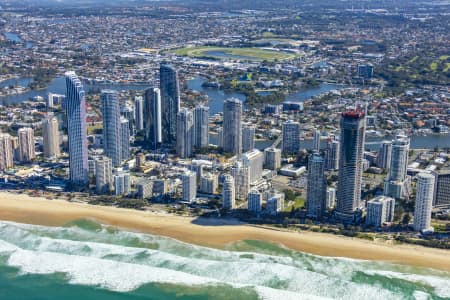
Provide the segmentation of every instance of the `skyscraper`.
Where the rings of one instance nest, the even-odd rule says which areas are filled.
[[[222,205],[224,209],[233,209],[235,206],[235,189],[234,178],[230,175],[225,175],[223,184],[222,193],[222,201],[223,201]]]
[[[88,163],[88,152],[87,141],[85,99],[85,94],[81,82],[74,72],[68,72],[65,74],[66,78],[66,105],[67,125],[68,131],[69,153],[70,181],[76,185],[86,185],[88,182],[88,174],[89,170]]]
[[[237,161],[231,168],[230,172],[234,180],[235,195],[237,200],[238,199],[245,200],[247,196],[250,189],[250,172],[249,167],[244,165],[241,161]]]
[[[242,153],[242,103],[239,99],[235,98],[231,98],[224,101],[223,110],[223,129],[222,134],[223,150],[228,153],[239,155]]]
[[[321,219],[326,211],[327,207],[327,186],[326,177],[324,173],[325,169],[325,160],[317,153],[313,153],[315,154],[310,155],[308,163],[307,191],[307,202],[306,200],[307,215],[312,218]]]
[[[442,170],[436,173],[436,190],[435,197],[433,205],[437,206],[442,205],[450,205],[450,170]]]
[[[248,204],[247,206],[249,211],[250,211],[256,214],[260,213],[262,209],[262,194],[260,193],[256,190],[252,191],[250,191],[248,195]]]
[[[403,135],[398,135],[392,144],[392,148],[391,161],[389,173],[389,181],[402,181],[406,178],[408,161],[409,151],[409,138]]]
[[[394,217],[395,199],[385,196],[380,196],[368,201],[367,208],[366,224],[372,226],[376,227],[380,227],[386,222],[392,222]]]
[[[13,159],[13,153],[12,140],[10,135],[5,133],[0,133],[0,171],[4,171],[13,167],[14,164]]]
[[[128,104],[130,103],[123,103],[125,104],[121,106],[120,110],[120,114],[121,118],[124,118],[128,120],[129,131],[131,136],[135,135],[136,130],[135,129],[134,122],[135,124],[135,117],[133,108]]]
[[[197,182],[196,173],[191,171],[188,171],[182,175],[182,200],[188,202],[190,202],[195,201],[196,197],[197,186]]]
[[[389,169],[391,162],[392,146],[392,142],[390,141],[383,141],[380,146],[378,153],[377,160],[377,166],[385,170]]]
[[[363,161],[365,134],[365,113],[359,109],[342,112],[340,127],[340,153],[337,198],[336,217],[346,222],[354,220],[356,210],[361,206],[360,200],[361,196],[361,188],[363,167],[362,165]]]
[[[134,115],[136,131],[138,132],[143,130],[144,128],[144,101],[142,96],[136,96],[134,100]]]
[[[121,136],[120,113],[119,97],[117,92],[112,90],[103,90],[101,95],[102,103],[103,132],[103,146],[105,155],[111,158],[113,166],[118,166],[122,163],[121,142]]]
[[[331,140],[327,142],[326,157],[326,166],[327,170],[338,170],[339,168],[340,148],[340,146],[339,141],[335,140]]]
[[[51,158],[57,158],[60,154],[60,141],[59,128],[58,119],[52,114],[48,114],[46,118],[42,121],[43,137],[43,150],[44,157],[48,159]]]
[[[193,146],[198,149],[209,146],[209,107],[204,106],[200,105],[202,106],[197,106],[194,110],[194,118],[193,141]]]
[[[285,153],[295,154],[299,152],[300,148],[300,124],[297,122],[292,121],[294,120],[289,120],[285,122],[284,122],[282,126],[282,152]]]
[[[178,155],[182,158],[192,157],[193,123],[193,117],[192,113],[189,109],[185,108],[178,113],[177,118],[177,131],[176,150]]]
[[[114,194],[117,195],[128,195],[130,192],[131,188],[130,175],[127,173],[122,172],[118,172],[118,174],[114,175]]]
[[[23,162],[28,162],[34,159],[35,157],[35,149],[34,134],[34,130],[31,128],[21,128],[18,130],[19,152],[19,160]]]
[[[243,165],[249,169],[249,173],[250,173],[249,177],[250,183],[253,183],[260,179],[262,176],[264,160],[264,154],[260,151],[257,149],[253,149],[250,151],[246,152],[242,155],[242,159]]]
[[[145,138],[147,142],[149,142],[151,148],[156,149],[158,145],[162,143],[162,137],[161,104],[161,98],[160,89],[156,88],[150,88],[145,91],[144,98],[144,118],[143,122],[145,133]]]
[[[173,66],[163,63],[160,66],[160,83],[161,99],[162,141],[166,144],[172,144],[176,142],[176,125],[177,115],[180,109],[180,95],[179,86],[178,71]]]
[[[269,147],[271,148],[266,148],[264,151],[264,168],[271,170],[276,170],[280,168],[281,166],[281,151],[280,149]]]
[[[121,159],[122,161],[127,160],[130,158],[130,133],[129,120],[123,117],[121,117],[120,122],[120,140],[121,146],[120,144],[121,155]]]
[[[255,127],[246,125],[242,129],[242,151],[245,152],[252,150],[255,148]]]
[[[316,129],[315,131],[314,129],[313,136],[313,150],[318,151],[320,151],[320,135],[321,135],[320,131]]]
[[[109,193],[112,188],[113,181],[112,172],[112,160],[105,156],[96,159],[95,162],[96,187],[96,193],[101,194]]]
[[[426,173],[421,173],[417,175],[417,184],[416,199],[414,213],[414,229],[417,231],[427,231],[432,230],[431,223],[431,215],[435,184],[435,179],[434,175]]]
[[[408,191],[407,169],[409,152],[409,138],[403,135],[397,135],[395,139],[392,143],[391,154],[391,158],[388,177],[385,182],[384,187],[384,194],[391,197],[396,198],[404,198]]]

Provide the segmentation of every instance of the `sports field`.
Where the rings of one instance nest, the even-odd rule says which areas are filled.
[[[261,61],[265,60],[269,61],[280,60],[287,60],[295,58],[297,55],[293,53],[289,53],[280,51],[274,51],[266,49],[256,48],[236,48],[220,47],[202,46],[200,47],[192,47],[182,48],[171,50],[174,53],[180,56],[186,56],[200,58],[222,59],[235,60]]]

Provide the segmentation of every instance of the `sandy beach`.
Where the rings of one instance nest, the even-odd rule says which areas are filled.
[[[275,242],[295,250],[324,256],[343,257],[391,262],[409,265],[428,267],[450,271],[450,251],[409,245],[391,245],[350,238],[311,232],[288,232],[268,229],[242,224],[219,225],[210,220],[199,221],[191,218],[125,209],[89,205],[58,200],[51,200],[4,192],[0,192],[0,220],[5,220],[39,225],[60,226],[70,221],[83,218],[92,218],[104,224],[116,226],[133,231],[143,232],[171,237],[189,243],[218,248],[222,248],[228,244],[242,240],[261,240]]]

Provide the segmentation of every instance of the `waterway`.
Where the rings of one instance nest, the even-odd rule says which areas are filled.
[[[47,88],[39,90],[31,90],[27,92],[20,94],[16,95],[12,95],[0,97],[0,101],[5,105],[16,104],[33,98],[39,96],[46,98],[48,93],[65,94],[66,90],[65,81],[65,77],[57,77],[51,81]],[[84,87],[87,93],[94,90],[108,89],[119,90],[143,90],[150,87],[146,85],[130,84],[104,84],[100,85],[84,84]],[[33,80],[30,78],[20,78],[18,79],[12,79],[0,82],[0,88],[11,85],[13,85],[17,82],[20,86],[26,86]]]
[[[245,108],[245,95],[234,92],[225,92],[219,89],[205,88],[201,86],[205,79],[201,77],[196,77],[187,81],[187,85],[189,89],[204,93],[209,96],[210,115],[222,112],[223,104],[224,100],[233,97],[237,98],[243,101]],[[37,96],[46,97],[49,92],[61,94],[65,94],[65,81],[64,77],[56,77],[49,85],[46,89],[38,90],[32,90],[22,94],[0,97],[0,101],[5,105],[19,103]],[[411,136],[411,149],[429,149],[450,147],[450,135],[430,135],[428,136]],[[312,97],[328,91],[341,89],[348,86],[323,83],[318,87],[304,90],[288,95],[287,100],[301,102]],[[106,89],[123,90],[143,90],[149,87],[146,85],[128,84],[91,85],[85,84],[85,90],[88,92],[94,90]],[[366,149],[371,150],[377,150],[381,141],[392,139],[392,137],[366,137]],[[20,78],[16,79],[11,79],[0,82],[0,88],[7,86],[18,84],[22,86],[26,86],[33,80],[30,78]],[[257,141],[255,146],[259,149],[263,149],[271,145],[273,141]],[[312,140],[304,140],[301,147],[307,149],[312,149]],[[211,143],[216,145],[217,139],[212,135]],[[322,141],[322,147],[325,148],[325,141]]]
[[[14,42],[20,43],[22,41],[20,37],[16,34],[12,32],[5,32],[4,35],[7,40]]]

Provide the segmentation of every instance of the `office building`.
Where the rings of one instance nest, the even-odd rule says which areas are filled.
[[[43,139],[43,154],[45,159],[57,158],[60,154],[60,139],[58,119],[52,114],[48,114],[46,118],[42,121]]]
[[[122,107],[121,105],[120,114],[120,119],[124,118],[129,121],[128,122],[130,136],[134,136],[136,132],[134,124],[135,122],[134,110],[133,109],[128,103],[125,103]]]
[[[450,205],[450,170],[442,170],[436,173],[436,190],[434,202],[434,206]]]
[[[366,225],[371,226],[378,228],[378,227],[382,227],[384,223],[392,222],[394,218],[395,199],[390,197],[384,196],[380,196],[368,201],[367,206]]]
[[[313,133],[313,150],[318,151],[320,151],[320,139],[321,135],[320,131],[316,129]]]
[[[325,160],[317,153],[313,153],[315,154],[310,155],[308,162],[307,190],[307,198],[306,202],[307,216],[311,218],[318,219],[322,219],[323,216],[327,209],[326,197],[327,193],[327,184],[326,177],[324,173],[325,169]]]
[[[326,201],[327,209],[331,209],[335,207],[336,203],[336,189],[331,187],[328,187],[326,193]]]
[[[255,147],[255,127],[253,126],[244,126],[242,129],[242,152],[247,152],[254,149]]]
[[[292,121],[294,120],[289,120],[285,122],[284,122],[282,126],[282,152],[285,153],[292,154],[296,154],[299,152],[300,148],[300,124],[297,122]]]
[[[102,90],[101,96],[102,104],[103,132],[103,144],[104,154],[111,159],[114,167],[120,166],[122,161],[121,124],[120,109],[119,96],[117,91],[111,90]]]
[[[120,122],[120,139],[121,147],[120,145],[121,153],[121,160],[124,161],[129,159],[130,157],[130,135],[129,120],[123,117],[121,117]]]
[[[139,132],[143,130],[144,130],[144,101],[142,96],[136,96],[134,100],[134,110],[135,128],[137,132]]]
[[[219,147],[223,149],[223,128],[218,128],[217,131],[217,137],[218,143],[217,141],[218,147]]]
[[[186,171],[182,176],[182,200],[188,202],[192,202],[196,200],[197,182],[196,173],[191,171]]]
[[[361,206],[361,190],[363,166],[363,161],[365,134],[365,113],[359,109],[343,112],[340,121],[340,154],[338,180],[337,196],[336,217],[345,222],[351,222],[355,220],[355,213]]]
[[[223,116],[222,145],[224,152],[229,153],[236,155],[240,155],[242,152],[242,103],[239,99],[231,98],[224,101],[223,110]]]
[[[235,206],[235,197],[236,199],[235,193],[235,189],[234,178],[230,175],[225,175],[224,178],[222,190],[222,202],[223,200],[222,207],[225,209],[233,209]]]
[[[161,179],[156,179],[152,180],[153,184],[153,193],[156,195],[162,195],[167,193],[168,191],[168,187],[167,180],[163,178]]]
[[[235,186],[235,193],[236,199],[245,200],[247,196],[250,189],[250,176],[249,167],[245,166],[242,162],[238,161],[231,168],[230,172],[235,181],[234,188]]]
[[[96,192],[99,194],[108,194],[112,189],[113,183],[112,168],[113,170],[112,164],[112,160],[107,156],[95,159],[95,165],[96,187]]]
[[[249,177],[250,183],[253,183],[259,180],[262,176],[264,160],[264,154],[260,151],[256,149],[252,149],[251,151],[245,152],[242,156],[242,162],[244,166],[248,168],[249,172]]]
[[[339,169],[340,148],[340,144],[339,141],[335,140],[331,140],[327,142],[326,157],[326,169],[328,170],[335,171]]]
[[[123,195],[125,196],[129,194],[131,190],[131,185],[130,176],[128,173],[120,172],[118,174],[114,175],[114,194],[117,195]]]
[[[274,196],[269,198],[266,202],[266,209],[269,214],[274,215],[275,215],[284,210],[284,198],[279,196],[280,195],[276,195]]]
[[[266,148],[264,151],[264,168],[267,169],[275,171],[281,168],[281,151],[280,149],[269,147],[271,148]]]
[[[248,210],[256,214],[258,214],[261,212],[262,208],[262,194],[257,191],[250,191],[248,195]]]
[[[209,107],[204,106],[200,105],[195,108],[194,111],[193,122],[194,120],[193,135],[193,146],[198,149],[208,147],[209,145]]]
[[[180,109],[180,93],[179,86],[178,71],[173,66],[163,63],[160,66],[160,82],[161,104],[161,118],[162,138],[163,144],[175,144],[176,140],[176,133],[177,127],[176,123],[177,119],[177,115]]]
[[[193,115],[191,111],[187,108],[183,108],[177,115],[177,128],[176,151],[178,155],[182,158],[187,158],[192,156],[193,148]]]
[[[392,143],[392,147],[391,162],[389,170],[389,181],[402,181],[406,178],[407,172],[408,159],[409,151],[409,138],[402,135],[398,135]]]
[[[432,205],[434,196],[435,182],[435,176],[431,174],[427,173],[419,173],[417,176],[417,184],[416,199],[414,213],[414,230],[424,232],[434,230],[431,226],[431,219]]]
[[[407,169],[410,143],[409,138],[403,135],[397,135],[395,139],[392,143],[390,163],[389,169],[389,173],[384,185],[384,194],[390,197],[398,199],[405,199],[409,191],[409,181],[407,177]]]
[[[162,126],[161,103],[161,98],[160,89],[156,88],[150,88],[145,90],[144,97],[144,118],[143,122],[145,135],[145,139],[149,144],[152,149],[156,149],[162,142]]]
[[[149,180],[147,180],[143,179],[136,184],[137,194],[138,198],[141,199],[147,199],[152,197],[153,191],[153,183]]]
[[[48,108],[52,108],[56,106],[57,105],[63,105],[64,99],[65,101],[65,96],[63,95],[51,93],[48,93],[48,95],[46,99],[46,107]]]
[[[382,141],[382,142],[379,149],[377,157],[377,166],[385,170],[389,169],[391,162],[392,146],[392,142],[390,141]]]
[[[89,182],[89,174],[88,155],[86,121],[86,101],[84,97],[84,90],[81,82],[73,71],[66,73],[66,109],[67,127],[69,146],[69,158],[70,180],[73,185],[84,186]]]
[[[31,128],[20,128],[18,131],[19,153],[19,161],[24,162],[29,162],[35,158],[35,149],[34,134],[34,130]]]
[[[207,174],[203,174],[200,179],[200,190],[202,193],[209,194],[214,194],[217,192],[218,186],[218,177],[216,174],[208,173]]]
[[[371,64],[368,64],[364,65],[358,65],[358,76],[364,79],[372,79],[374,70],[374,66]]]
[[[14,162],[13,160],[14,158],[12,142],[12,139],[10,135],[5,133],[0,133],[0,171],[5,171],[13,167],[14,166]]]

